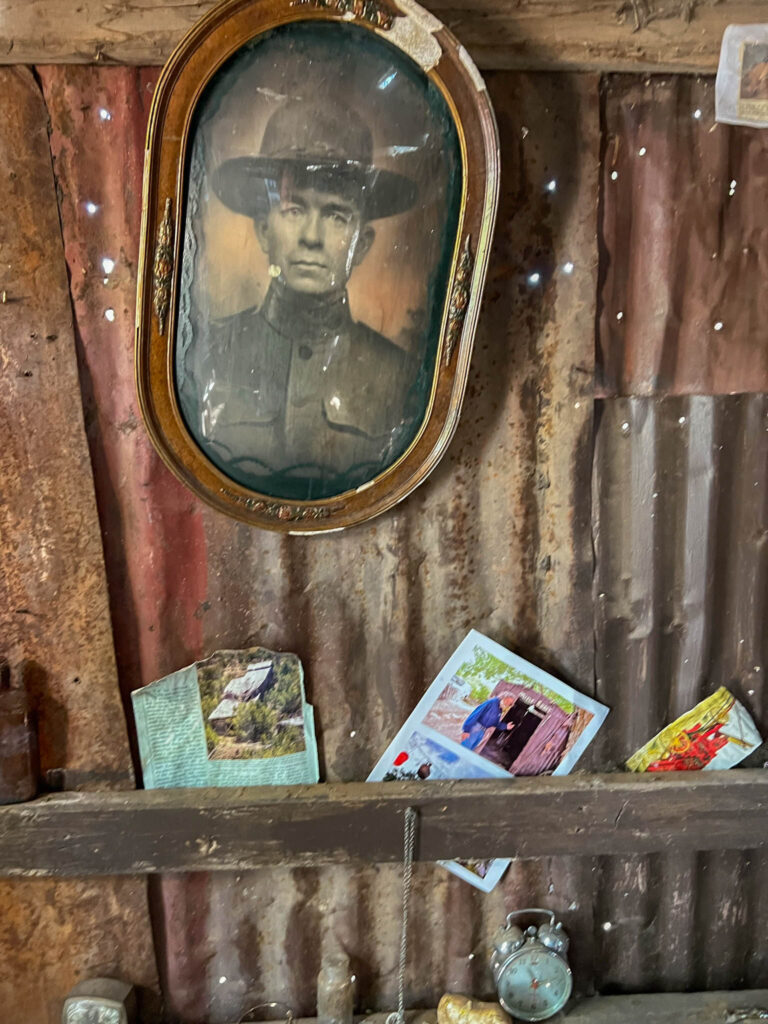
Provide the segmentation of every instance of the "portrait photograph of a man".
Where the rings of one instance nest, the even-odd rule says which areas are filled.
[[[440,91],[408,57],[364,30],[347,25],[300,22],[280,28],[246,47],[220,70],[198,106],[188,170],[183,259],[174,364],[177,399],[185,425],[198,447],[228,478],[260,494],[281,499],[319,501],[365,486],[402,457],[417,436],[429,406],[461,196],[461,164],[455,125]]]

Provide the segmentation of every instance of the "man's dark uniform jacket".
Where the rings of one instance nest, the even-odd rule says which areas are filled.
[[[263,304],[210,324],[207,329],[199,330],[177,368],[181,409],[188,427],[205,454],[231,478],[261,493],[285,499],[322,499],[362,485],[386,468],[403,452],[415,434],[423,409],[414,396],[414,374],[409,356],[379,333],[351,318],[346,294],[329,301],[326,297],[299,295],[274,280]]]

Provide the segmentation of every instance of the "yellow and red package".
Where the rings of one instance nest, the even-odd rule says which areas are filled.
[[[727,769],[738,763],[761,744],[762,740],[748,712],[725,687],[721,687],[716,692],[665,728],[633,755],[626,763],[627,770],[635,772],[647,772]]]

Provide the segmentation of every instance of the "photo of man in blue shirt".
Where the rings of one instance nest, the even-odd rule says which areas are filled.
[[[514,702],[514,698],[508,695],[503,695],[499,697],[493,697],[480,704],[466,719],[463,723],[461,745],[471,750],[475,750],[481,742],[487,729],[491,728],[501,731],[508,731],[514,729],[514,723],[503,723],[502,719]]]

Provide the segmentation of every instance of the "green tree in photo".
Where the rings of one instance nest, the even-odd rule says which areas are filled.
[[[219,701],[215,695],[211,695],[209,696],[201,696],[201,708],[204,721],[208,722],[209,717],[218,705]]]
[[[570,715],[575,709],[572,702],[513,667],[477,645],[474,648],[474,657],[472,661],[466,662],[459,668],[457,675],[468,682],[473,689],[471,699],[475,700],[475,687],[487,690],[489,695],[495,685],[502,679],[514,684],[521,685],[550,699]]]
[[[471,682],[470,698],[471,702],[479,704],[490,698],[491,693],[491,688],[484,684]]]
[[[233,732],[236,739],[241,742],[256,742],[264,738],[269,738],[275,729],[278,717],[277,712],[260,701],[255,700],[241,704],[235,713],[233,721]]]
[[[265,695],[265,700],[268,706],[278,712],[281,718],[291,717],[299,713],[301,708],[301,694],[298,678],[291,674],[279,679]]]

